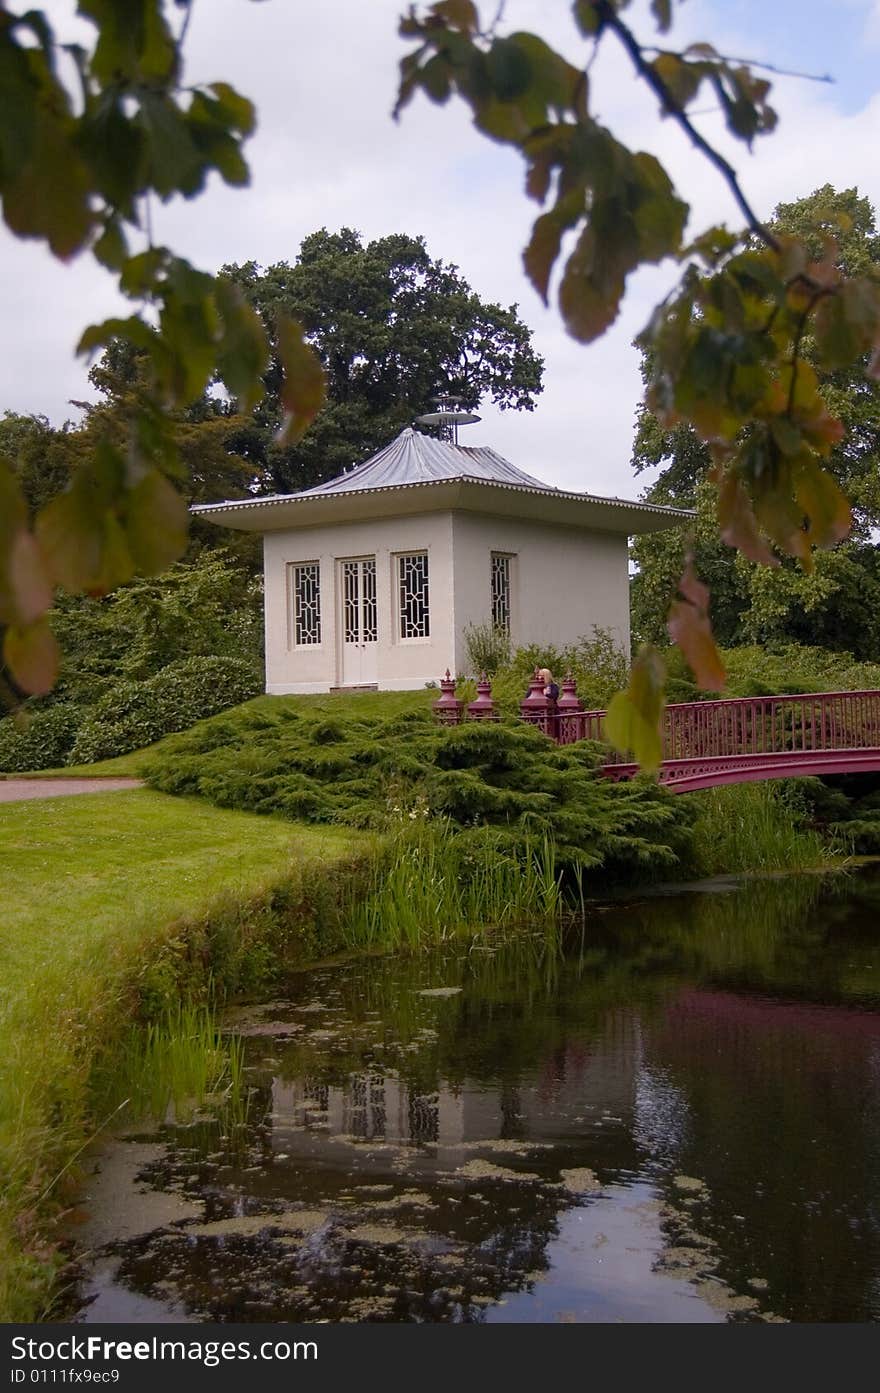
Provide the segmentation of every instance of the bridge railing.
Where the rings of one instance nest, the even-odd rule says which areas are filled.
[[[664,760],[719,758],[777,753],[870,748],[880,747],[880,690],[780,695],[673,704],[664,708],[662,728]],[[556,737],[561,744],[585,738],[603,740],[605,711],[559,713]],[[628,763],[627,756],[611,753],[607,763]]]

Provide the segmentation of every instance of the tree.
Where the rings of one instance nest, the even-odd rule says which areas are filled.
[[[270,343],[270,363],[265,378],[266,393],[253,414],[260,434],[247,437],[252,450],[256,439],[275,490],[286,491],[308,487],[335,475],[384,444],[418,414],[435,409],[434,394],[445,391],[470,410],[488,396],[500,407],[532,410],[541,387],[542,361],[531,348],[531,335],[515,309],[482,301],[455,267],[430,257],[423,239],[399,233],[367,243],[352,228],[333,233],[323,229],[305,238],[295,263],[280,262],[263,270],[253,262],[222,268],[221,277],[241,290],[260,315]],[[283,409],[279,394],[281,372],[273,328],[279,312],[298,320],[324,367],[328,397],[308,433],[292,447],[275,444]]]
[[[827,465],[853,504],[855,542],[840,543],[832,552],[817,554],[814,571],[806,573],[781,554],[778,566],[769,569],[740,556],[720,539],[716,490],[709,483],[712,462],[708,446],[688,423],[679,423],[668,430],[646,405],[639,412],[632,464],[637,472],[661,465],[661,473],[645,496],[651,501],[698,509],[695,529],[639,538],[633,550],[640,571],[633,585],[634,626],[643,637],[663,642],[667,611],[687,549],[692,550],[698,572],[710,584],[713,629],[720,644],[808,641],[868,658],[879,654],[878,627],[869,620],[880,602],[878,552],[868,539],[880,520],[880,397],[866,380],[863,360],[834,371],[823,371],[814,340],[806,337],[801,352],[816,370],[820,395],[847,427],[845,436],[829,453]],[[777,207],[768,226],[775,234],[804,236],[818,254],[818,238],[836,230],[836,264],[844,274],[864,274],[880,268],[880,241],[871,204],[855,188],[838,192],[827,184],[809,196]],[[646,351],[644,374],[651,375]]]

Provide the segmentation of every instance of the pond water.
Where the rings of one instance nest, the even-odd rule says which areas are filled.
[[[86,1185],[77,1320],[581,1322],[874,1321],[880,1311],[880,867],[849,874],[707,885],[594,905],[560,940],[538,931],[487,937],[416,957],[380,956],[298,974],[278,1000],[237,1012],[251,1088],[245,1123],[208,1115],[116,1142],[99,1157]]]

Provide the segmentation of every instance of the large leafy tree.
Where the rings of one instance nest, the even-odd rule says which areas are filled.
[[[760,566],[729,547],[720,538],[717,493],[709,481],[712,467],[709,447],[689,423],[681,422],[669,428],[645,405],[639,413],[632,462],[637,473],[660,466],[660,474],[645,496],[651,501],[697,509],[694,528],[639,538],[633,551],[640,570],[633,586],[633,624],[640,636],[656,643],[665,640],[666,617],[688,549],[693,553],[698,572],[710,586],[713,629],[723,646],[739,642],[810,641],[868,658],[880,656],[880,624],[873,622],[880,606],[880,553],[869,537],[880,522],[880,397],[865,377],[865,362],[858,360],[833,370],[824,370],[814,338],[806,335],[802,349],[805,361],[815,367],[820,396],[846,426],[846,433],[828,454],[827,466],[853,504],[853,539],[817,556],[813,570],[806,572],[780,553],[778,567]],[[776,236],[801,236],[818,256],[822,237],[834,235],[836,264],[843,275],[866,275],[880,269],[880,243],[872,204],[855,189],[839,191],[827,184],[802,199],[778,205],[768,226]],[[650,348],[645,351],[644,373],[650,375]]]
[[[263,270],[253,262],[224,267],[220,277],[242,291],[266,327],[272,357],[265,378],[266,393],[252,416],[256,429],[245,429],[234,437],[241,448],[267,466],[274,487],[281,491],[307,487],[333,476],[384,444],[417,414],[435,409],[434,394],[445,391],[469,409],[486,397],[502,408],[533,409],[541,388],[542,362],[532,349],[530,332],[513,307],[482,301],[455,267],[429,255],[423,239],[398,233],[365,243],[357,232],[344,227],[340,232],[319,231],[306,238],[293,265],[282,261]],[[284,407],[280,396],[282,374],[274,328],[280,313],[297,319],[324,366],[327,389],[326,402],[307,434],[293,446],[277,442]]]

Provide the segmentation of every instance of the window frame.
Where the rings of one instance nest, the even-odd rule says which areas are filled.
[[[289,639],[288,648],[297,651],[313,651],[322,647],[324,643],[324,623],[322,610],[323,590],[322,562],[317,557],[306,560],[288,562],[288,604],[289,622],[288,635]],[[300,598],[298,586],[298,572],[307,568],[314,568],[314,581],[316,589],[316,622],[317,638],[304,642],[298,642],[298,623],[300,616]]]
[[[396,642],[403,645],[415,645],[431,643],[431,581],[430,548],[422,547],[398,551],[393,554],[393,571],[395,622],[394,629]],[[403,564],[407,559],[417,557],[424,558],[425,568],[425,633],[406,636],[403,631],[405,612],[403,604]]]
[[[516,564],[519,554],[492,548],[490,552],[489,565],[489,581],[490,621],[493,628],[502,627],[496,624],[495,611],[495,559],[503,559],[507,561],[507,627],[503,630],[509,639],[513,637],[514,621]]]

